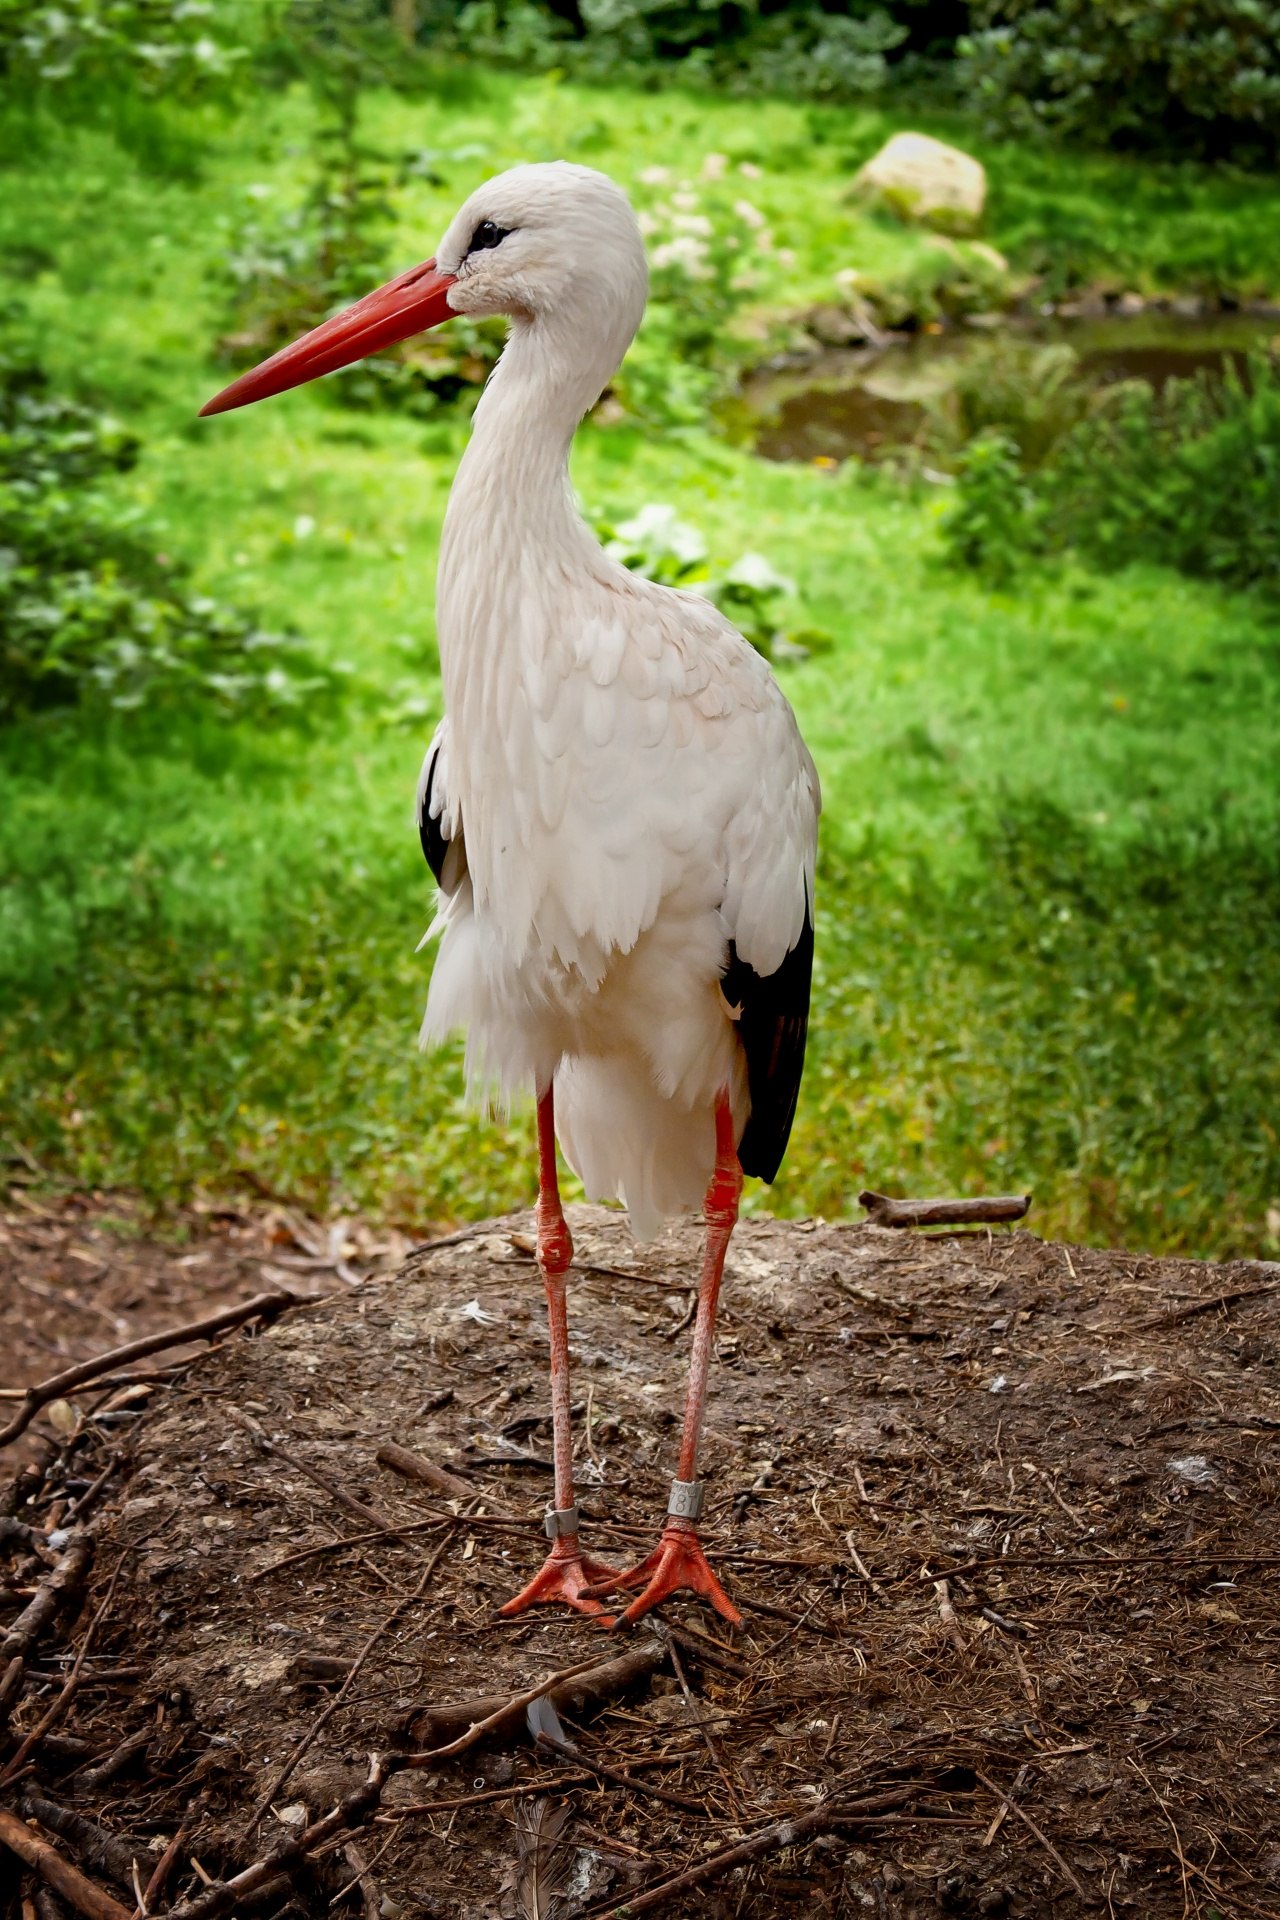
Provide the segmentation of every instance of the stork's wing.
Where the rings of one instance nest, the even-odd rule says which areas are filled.
[[[459,805],[450,798],[448,772],[449,724],[447,718],[442,720],[427,752],[418,784],[417,813],[421,844],[427,863],[443,894],[451,897],[467,873],[466,853]]]
[[[779,1170],[794,1119],[805,1054],[814,945],[814,873],[820,794],[817,773],[781,694],[757,717],[761,732],[759,770],[748,804],[741,807],[730,829],[728,884],[722,911],[730,938],[722,991],[736,1018],[747,1064],[751,1111],[738,1151],[743,1171],[771,1182]]]

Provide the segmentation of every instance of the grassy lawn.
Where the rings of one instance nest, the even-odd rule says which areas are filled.
[[[46,718],[7,733],[0,755],[0,1129],[61,1177],[141,1188],[160,1204],[245,1178],[321,1209],[352,1205],[437,1223],[531,1197],[528,1126],[488,1124],[463,1111],[456,1057],[419,1058],[413,1043],[430,960],[413,952],[432,905],[410,818],[414,778],[438,705],[432,617],[435,542],[465,425],[340,412],[313,390],[201,425],[194,409],[223,379],[210,354],[221,320],[218,264],[257,187],[269,206],[299,192],[306,103],[267,96],[252,124],[209,133],[199,169],[149,173],[100,135],[11,161],[0,209],[0,270],[24,301],[49,366],[70,385],[106,398],[147,440],[142,465],[120,482],[214,591],[302,628],[355,675],[342,713],[308,731]],[[784,1211],[850,1211],[859,1187],[1035,1189],[1038,1230],[1199,1253],[1274,1250],[1265,1211],[1280,1203],[1275,1037],[1280,998],[1276,752],[1280,713],[1274,616],[1261,605],[1146,568],[1107,578],[1071,567],[998,594],[943,569],[933,498],[912,498],[845,471],[768,466],[708,435],[590,424],[579,437],[574,477],[586,502],[617,511],[666,500],[703,531],[719,561],[755,547],[801,582],[808,614],[838,636],[834,651],[781,670],[825,780],[820,952],[810,1070],[785,1177],[756,1201]],[[405,188],[397,253],[421,258],[481,170],[558,154],[605,167],[646,197],[651,166],[695,179],[709,151],[763,170],[738,179],[794,256],[767,291],[778,307],[826,296],[840,267],[910,282],[946,249],[843,205],[842,187],[893,124],[886,115],[502,80],[427,103],[377,97],[369,129],[391,153],[431,146],[445,181]],[[1280,186],[985,149],[994,191],[988,236],[1020,267],[1136,284],[1266,289]]]

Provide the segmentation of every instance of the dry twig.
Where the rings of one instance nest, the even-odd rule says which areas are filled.
[[[482,1500],[500,1517],[517,1518],[510,1507],[481,1488],[467,1482],[445,1469],[394,1442],[386,1442],[378,1448],[375,1456],[377,1461],[403,1477],[428,1486],[451,1499]]]
[[[147,1336],[76,1365],[27,1389],[22,1404],[6,1427],[0,1430],[0,1447],[19,1437],[43,1406],[116,1367],[170,1347],[213,1336],[256,1317],[268,1321],[299,1302],[299,1296],[285,1289],[276,1289],[195,1322]]]

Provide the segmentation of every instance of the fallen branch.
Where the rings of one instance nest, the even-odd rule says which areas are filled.
[[[41,1408],[53,1400],[119,1366],[168,1348],[211,1337],[256,1317],[267,1320],[299,1302],[299,1296],[285,1289],[276,1289],[195,1322],[144,1337],[69,1368],[27,1389],[22,1404],[7,1426],[0,1430],[0,1447],[8,1444],[24,1432]]]
[[[92,1557],[92,1542],[88,1532],[74,1532],[51,1572],[42,1580],[34,1596],[9,1629],[0,1645],[0,1670],[4,1671],[0,1685],[0,1726],[4,1725],[21,1685],[27,1657],[37,1639],[68,1598],[76,1594],[83,1583]]]
[[[31,1754],[64,1715],[79,1684],[84,1665],[99,1626],[109,1610],[126,1555],[122,1553],[112,1574],[105,1597],[91,1620],[69,1673],[53,1702],[35,1726],[22,1740],[16,1752],[0,1774],[0,1787],[8,1784],[19,1772]]]
[[[66,1841],[82,1867],[89,1873],[105,1873],[127,1891],[132,1888],[135,1862],[146,1862],[150,1855],[141,1840],[133,1843],[108,1831],[76,1810],[64,1807],[35,1794],[28,1794],[21,1801],[23,1817],[36,1820],[42,1827]]]
[[[6,1847],[88,1920],[133,1920],[132,1910],[123,1906],[109,1894],[89,1880],[12,1813],[0,1809],[0,1845]]]
[[[515,1710],[521,1710],[554,1691],[563,1683],[589,1672],[600,1663],[592,1658],[547,1676],[528,1690],[505,1699],[497,1710],[471,1723],[461,1735],[445,1745],[401,1758],[397,1764],[410,1769],[426,1767],[471,1747]]]
[[[427,1486],[449,1498],[469,1500],[480,1499],[502,1518],[520,1518],[511,1508],[481,1487],[469,1483],[445,1469],[394,1442],[386,1442],[377,1449],[375,1457],[377,1461],[403,1477]]]
[[[858,1195],[859,1202],[868,1212],[867,1224],[890,1228],[903,1228],[924,1226],[985,1224],[1017,1221],[1025,1216],[1032,1202],[1031,1194],[958,1198],[894,1198],[866,1190]]]
[[[666,1658],[665,1649],[657,1643],[646,1645],[611,1660],[575,1671],[547,1689],[552,1705],[575,1719],[590,1708],[618,1697],[657,1670]],[[419,1709],[409,1719],[408,1728],[416,1742],[441,1745],[481,1722],[494,1734],[524,1729],[528,1695],[501,1694]],[[590,1764],[578,1754],[582,1764]]]

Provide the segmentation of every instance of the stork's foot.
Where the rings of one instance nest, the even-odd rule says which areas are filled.
[[[563,1602],[581,1612],[599,1618],[602,1625],[612,1625],[612,1620],[599,1599],[585,1590],[610,1585],[616,1578],[616,1569],[582,1553],[575,1533],[558,1536],[540,1571],[529,1584],[498,1610],[502,1616],[512,1617],[539,1603]]]
[[[742,1617],[727,1596],[707,1560],[695,1530],[688,1522],[672,1521],[667,1524],[654,1551],[635,1568],[612,1575],[607,1583],[598,1583],[593,1591],[597,1594],[613,1589],[642,1588],[636,1598],[628,1605],[615,1624],[632,1624],[675,1591],[690,1590],[704,1598],[732,1625],[742,1625]]]

